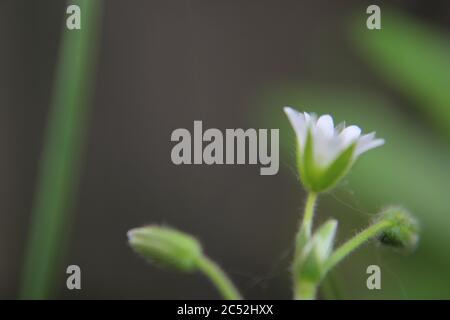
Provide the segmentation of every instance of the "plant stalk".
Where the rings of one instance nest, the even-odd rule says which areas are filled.
[[[207,257],[203,257],[199,262],[199,267],[203,272],[211,281],[216,287],[223,297],[227,300],[241,300],[242,298],[239,292],[232,282],[220,267],[213,261]]]

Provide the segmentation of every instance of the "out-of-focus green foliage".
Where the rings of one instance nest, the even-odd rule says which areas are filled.
[[[435,123],[437,127],[450,139],[450,35],[435,30],[430,26],[396,12],[383,9],[382,18],[382,30],[376,31],[361,27],[364,23],[359,14],[352,26],[352,36],[353,42],[366,59],[383,78],[396,88],[400,90],[406,97],[411,99],[412,104]]]

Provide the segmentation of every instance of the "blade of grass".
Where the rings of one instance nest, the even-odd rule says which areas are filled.
[[[70,219],[70,213],[76,189],[87,121],[87,106],[90,88],[93,80],[92,74],[95,64],[95,39],[97,35],[101,4],[100,0],[82,0],[73,2],[81,7],[81,30],[69,30],[64,28],[56,77],[40,166],[30,231],[27,245],[20,292],[20,299],[44,299],[50,297],[54,288],[58,265],[64,253],[64,244]]]

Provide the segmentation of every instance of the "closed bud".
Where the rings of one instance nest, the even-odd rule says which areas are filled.
[[[322,225],[314,234],[312,238],[305,245],[299,259],[295,265],[296,270],[296,274],[302,281],[313,282],[319,282],[325,274],[325,263],[331,254],[337,229],[337,220],[329,220]]]
[[[154,226],[145,226],[147,227],[136,228],[131,230],[127,233],[129,243],[134,251],[149,261],[161,266],[185,272],[192,272],[198,270],[198,263],[202,256],[202,249],[200,243],[192,236],[168,227]]]
[[[419,225],[417,221],[408,211],[401,207],[394,206],[388,208],[379,214],[376,219],[376,222],[383,221],[389,222],[391,226],[379,234],[377,238],[381,244],[390,246],[408,251],[413,251],[417,246],[419,239]]]

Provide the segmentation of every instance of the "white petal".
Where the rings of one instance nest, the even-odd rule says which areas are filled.
[[[371,142],[375,137],[375,132],[370,132],[372,133],[366,134],[361,136],[358,141],[358,146],[356,147],[359,147]]]
[[[290,107],[284,107],[283,109],[287,116],[296,134],[297,138],[300,143],[301,146],[303,146],[305,142],[306,138],[306,132],[307,122],[305,118],[304,114],[297,111]]]
[[[305,120],[303,114],[298,112],[295,110],[289,107],[284,107],[283,109],[287,116],[292,126],[298,135],[298,131],[301,131],[305,125]]]
[[[361,129],[358,126],[353,125],[346,127],[339,135],[342,142],[342,147],[344,148],[348,146],[359,138],[361,133]]]
[[[384,144],[386,140],[382,139],[375,139],[375,132],[372,132],[372,133],[362,136],[359,140],[355,151],[355,155],[356,157],[369,150],[375,148]]]
[[[306,122],[310,122],[311,121],[311,117],[307,112],[303,112],[304,117],[306,121]]]
[[[325,136],[331,138],[334,134],[334,125],[332,117],[329,115],[323,115],[321,116],[320,116],[317,122],[317,129],[321,131]]]
[[[324,168],[331,164],[335,160],[342,150],[340,144],[339,137],[335,136],[328,138],[321,134],[317,134],[314,138],[314,160],[318,166]]]

